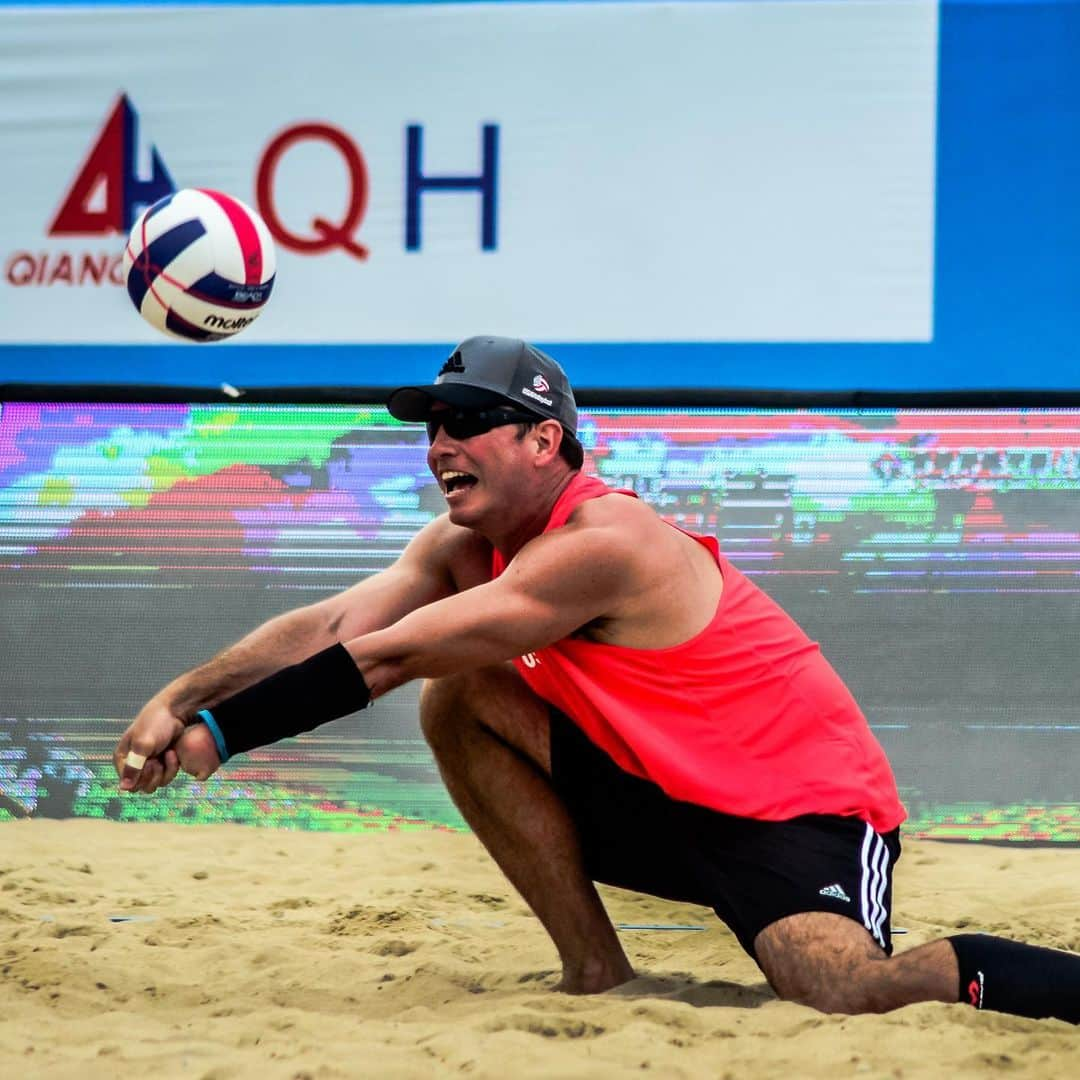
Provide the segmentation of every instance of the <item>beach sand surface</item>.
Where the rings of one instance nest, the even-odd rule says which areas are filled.
[[[633,1074],[668,1078],[1067,1077],[1080,1075],[1080,1029],[1054,1020],[1034,1021],[954,1005],[922,1004],[881,1016],[835,1017],[776,1000],[756,967],[710,910],[603,888],[614,922],[705,928],[619,931],[639,978],[603,996],[575,997],[552,991],[559,977],[556,952],[539,924],[471,835],[433,830],[370,834],[301,833],[232,826],[141,825],[76,819],[12,821],[0,825],[0,965],[4,1006],[0,1029],[0,1076],[86,1078],[125,1076],[219,1080],[361,1077],[613,1077]],[[958,930],[982,930],[1080,952],[1080,851],[909,842],[897,869],[894,925],[909,931],[896,939],[898,951]]]

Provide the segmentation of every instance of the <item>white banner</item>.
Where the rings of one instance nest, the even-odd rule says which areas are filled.
[[[448,342],[482,329],[544,341],[917,342],[930,340],[932,320],[937,13],[935,2],[755,2],[29,9],[0,11],[0,158],[4,163],[4,197],[0,202],[0,340],[8,342],[146,342],[161,339],[138,318],[119,282],[115,259],[138,205],[173,187],[218,187],[260,208],[278,237],[278,275],[270,305],[241,342]]]

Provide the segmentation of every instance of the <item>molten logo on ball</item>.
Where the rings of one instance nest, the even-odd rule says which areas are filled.
[[[135,223],[124,251],[123,269],[127,290],[135,307],[151,325],[169,335],[200,342],[213,341],[232,336],[253,322],[270,297],[277,263],[272,238],[260,216],[243,202],[223,193],[206,189],[185,189],[164,197],[147,208]]]

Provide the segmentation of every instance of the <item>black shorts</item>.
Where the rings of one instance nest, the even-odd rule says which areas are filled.
[[[551,766],[554,787],[569,809],[578,830],[589,875],[597,881],[674,900],[712,907],[753,958],[756,934],[776,920],[801,912],[828,912],[852,918],[867,929],[888,956],[892,951],[890,924],[893,866],[900,854],[899,828],[880,835],[860,819],[828,815],[807,815],[779,822],[738,817],[670,798],[659,786],[624,772],[562,713],[551,709]]]

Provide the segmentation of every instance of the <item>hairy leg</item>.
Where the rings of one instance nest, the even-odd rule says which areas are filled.
[[[919,1001],[957,1002],[958,972],[955,952],[946,940],[931,942],[889,958],[860,924],[837,914],[809,912],[783,918],[762,930],[754,941],[757,960],[772,987],[781,998],[807,1004],[822,1011],[840,1013],[881,1013]]]
[[[604,991],[633,977],[633,972],[591,879],[587,876],[574,824],[550,782],[550,729],[548,707],[528,689],[510,665],[433,680],[425,684],[421,700],[421,724],[450,795],[482,843],[546,928],[560,955],[564,974],[558,989],[574,994]]]

